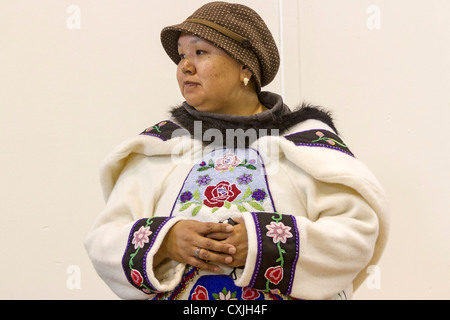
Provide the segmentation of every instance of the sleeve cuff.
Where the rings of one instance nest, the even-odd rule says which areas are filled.
[[[278,213],[252,212],[243,214],[248,234],[249,248],[245,267],[243,271],[236,280],[236,285],[244,287],[245,286],[272,293],[289,295],[291,293],[295,270],[299,254],[299,235],[295,217],[290,215],[282,215]]]
[[[170,275],[165,275],[161,281],[157,279],[153,270],[153,257],[158,250],[165,236],[172,226],[182,218],[155,217],[137,220],[130,232],[126,249],[122,261],[122,266],[126,277],[130,284],[136,288],[147,294],[151,294],[169,291],[173,289],[180,281],[184,271],[184,265],[178,262],[171,270]]]

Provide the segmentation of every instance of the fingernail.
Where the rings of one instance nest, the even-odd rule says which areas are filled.
[[[235,247],[231,247],[230,249],[229,247],[229,253],[231,254],[235,254],[236,252],[236,248]]]
[[[229,264],[230,263],[233,261],[232,257],[226,257],[225,259],[225,263]]]
[[[226,227],[226,231],[228,232],[232,232],[233,230],[233,226],[229,225]]]

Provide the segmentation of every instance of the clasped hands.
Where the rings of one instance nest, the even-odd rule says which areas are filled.
[[[239,267],[245,265],[248,247],[247,238],[247,233],[244,221],[242,218],[233,219],[237,224],[233,226],[226,223],[221,223],[203,222],[192,220],[182,220],[176,223],[169,231],[165,237],[160,248],[154,258],[154,267],[160,264],[163,260],[167,258],[205,270],[216,272],[221,272],[221,268],[217,264],[222,264],[232,267]]]

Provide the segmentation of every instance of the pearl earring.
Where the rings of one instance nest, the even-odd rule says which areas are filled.
[[[246,77],[245,77],[243,81],[245,86],[247,86],[249,82],[250,79]]]

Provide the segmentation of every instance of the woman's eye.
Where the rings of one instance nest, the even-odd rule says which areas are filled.
[[[199,55],[200,55],[207,53],[203,50],[196,50],[196,54]],[[179,59],[182,60],[186,58],[186,54],[179,54]]]

